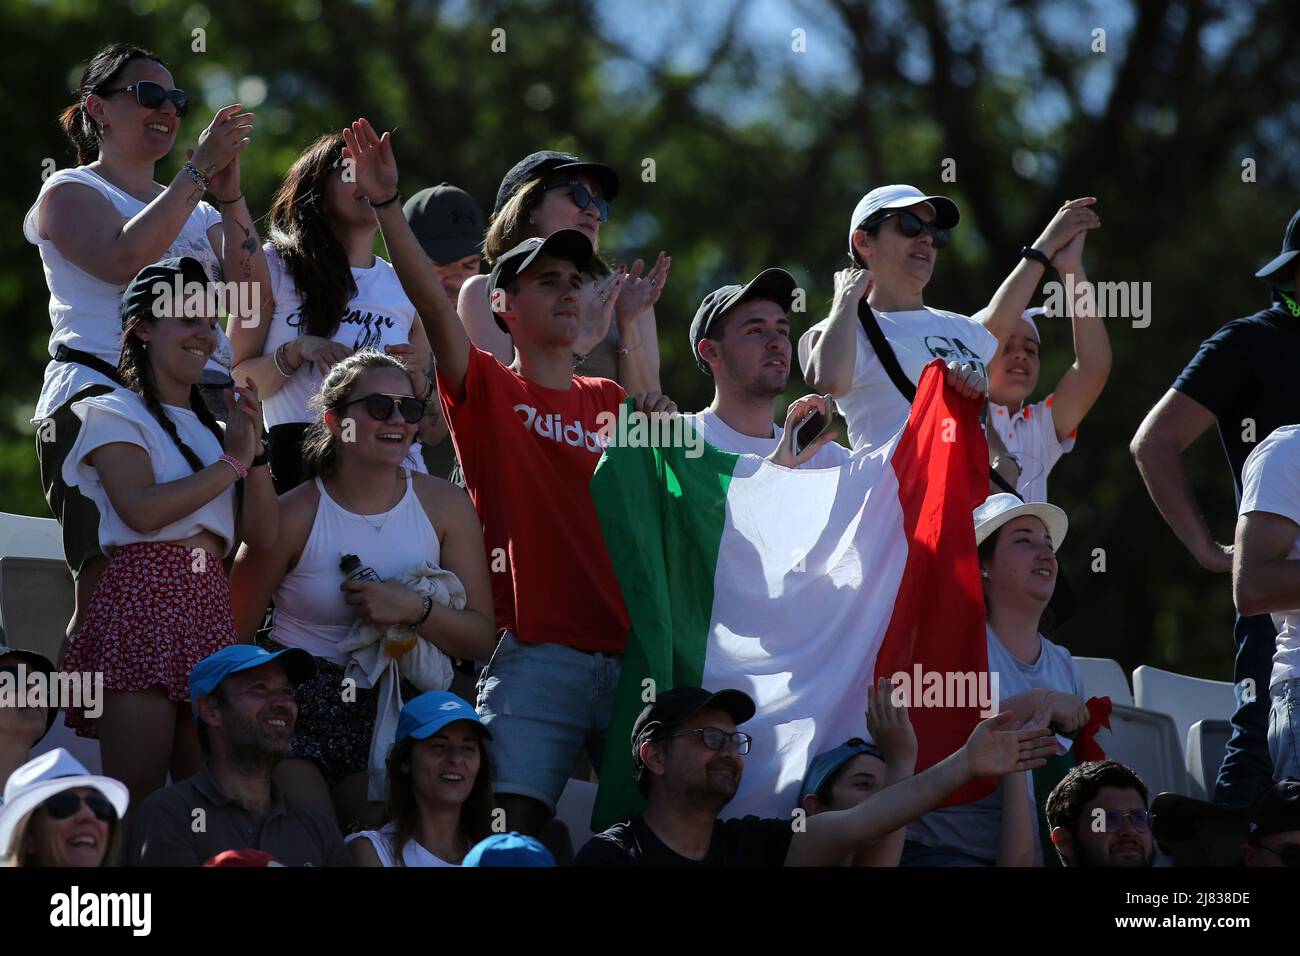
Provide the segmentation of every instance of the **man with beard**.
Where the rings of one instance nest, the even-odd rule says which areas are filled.
[[[262,850],[286,866],[347,866],[351,863],[335,821],[313,808],[286,800],[272,782],[272,770],[289,751],[298,711],[293,698],[295,686],[313,676],[317,667],[311,655],[295,647],[273,654],[257,646],[238,644],[226,647],[196,664],[189,676],[189,689],[205,765],[191,778],[150,794],[135,813],[127,855],[127,865],[164,866],[197,866],[226,850]]]
[[[920,773],[902,780],[853,808],[785,819],[764,819],[754,816],[723,820],[718,817],[740,786],[751,737],[735,728],[755,715],[755,702],[744,692],[732,689],[713,693],[694,687],[678,687],[662,693],[641,712],[633,727],[632,741],[636,782],[646,800],[643,812],[594,836],[576,856],[575,866],[741,866],[833,866],[939,804],[950,793],[976,777],[996,776],[1041,766],[1057,746],[1046,725],[1047,711],[1043,708],[1021,729],[1012,729],[1012,714],[1002,714],[979,723],[962,749]],[[879,697],[892,698],[892,686],[885,680],[868,689],[869,711],[885,706]]]
[[[700,412],[683,416],[709,444],[724,451],[768,457],[779,448],[784,429],[773,421],[777,397],[785,391],[790,374],[791,352],[789,315],[797,284],[787,271],[769,267],[745,285],[726,285],[706,295],[690,327],[692,351],[698,366],[716,382],[713,402]],[[809,457],[800,456],[800,461],[814,468],[838,466],[850,456],[847,448],[833,442],[835,432],[828,432],[810,447]],[[811,395],[802,401],[825,415],[834,407],[832,401]]]
[[[1147,788],[1134,771],[1114,760],[1083,762],[1072,768],[1047,797],[1045,809],[1053,843],[1064,865],[1072,867],[1150,867],[1155,859]]]

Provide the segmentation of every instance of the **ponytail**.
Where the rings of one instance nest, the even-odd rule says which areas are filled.
[[[166,68],[166,64],[156,54],[142,48],[123,43],[115,43],[101,49],[90,61],[83,72],[78,87],[73,93],[75,101],[63,110],[58,123],[74,148],[78,165],[84,165],[96,159],[102,142],[102,131],[86,109],[86,97],[113,85],[128,64],[139,59],[151,60]]]

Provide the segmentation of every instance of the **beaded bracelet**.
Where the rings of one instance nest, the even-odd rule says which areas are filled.
[[[287,365],[287,350],[289,343],[287,342],[280,345],[273,354],[273,359],[278,372],[285,378],[291,378],[301,367],[301,363],[298,367],[289,368]]]
[[[210,189],[210,179],[203,173],[191,162],[187,161],[181,169],[200,186],[205,194]]]
[[[229,464],[236,472],[240,481],[248,476],[248,471],[238,459],[228,453],[223,453],[218,460]]]

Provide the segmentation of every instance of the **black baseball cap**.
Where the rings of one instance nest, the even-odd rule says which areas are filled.
[[[612,201],[619,192],[619,178],[612,168],[604,164],[585,162],[573,153],[549,150],[543,150],[531,154],[512,167],[502,180],[497,194],[493,212],[497,213],[518,190],[531,181],[553,172],[569,172],[576,176],[586,176],[598,185],[605,200]]]
[[[526,239],[497,259],[490,274],[488,288],[489,303],[495,290],[506,286],[539,256],[544,254],[571,261],[581,270],[586,269],[594,255],[594,250],[590,240],[583,232],[573,229],[560,229],[545,238],[533,237]],[[493,310],[494,319],[502,331],[508,332],[506,325]]]
[[[1295,259],[1300,253],[1300,209],[1291,218],[1286,229],[1281,252],[1254,275],[1272,287],[1284,291],[1295,291]]]
[[[141,269],[127,287],[122,296],[120,316],[123,325],[131,316],[144,312],[152,312],[156,301],[160,298],[174,294],[176,276],[180,276],[184,287],[196,282],[206,286],[210,280],[202,265],[193,257],[180,257],[160,260]],[[174,303],[178,308],[182,303]]]
[[[481,251],[486,228],[484,214],[475,199],[464,189],[445,183],[418,191],[403,205],[403,214],[419,242],[430,259],[439,264],[454,262]]]
[[[753,717],[757,707],[749,695],[737,689],[726,689],[715,693],[696,687],[683,686],[664,691],[643,709],[634,724],[631,740],[634,763],[639,763],[639,747],[643,741],[657,739],[662,732],[687,720],[695,714],[707,709],[719,709],[727,713],[738,726]]]
[[[1300,831],[1300,779],[1287,778],[1277,782],[1258,799],[1251,809],[1247,840],[1254,842],[1263,837],[1282,832]]]
[[[711,375],[711,371],[699,354],[698,347],[701,340],[707,337],[712,323],[730,309],[744,301],[755,300],[768,300],[776,302],[786,312],[790,312],[797,283],[793,276],[785,270],[778,268],[769,268],[762,271],[746,285],[727,285],[713,291],[705,296],[690,326],[690,337],[693,356],[701,369]]]

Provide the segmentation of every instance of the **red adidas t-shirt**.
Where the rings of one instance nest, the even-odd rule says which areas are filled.
[[[597,435],[599,412],[616,412],[627,395],[617,383],[606,379],[575,376],[567,391],[541,387],[502,365],[491,353],[471,346],[463,398],[458,402],[438,375],[439,391],[469,492],[482,521],[498,629],[510,629],[522,642],[562,644],[587,651],[623,653],[630,622],[601,531],[588,485],[603,450]],[[499,556],[504,552],[507,568],[500,570]]]

